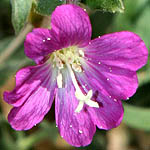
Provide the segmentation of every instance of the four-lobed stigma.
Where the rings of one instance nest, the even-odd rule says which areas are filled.
[[[51,57],[52,57],[54,65],[55,66],[58,68],[57,84],[58,88],[63,88],[63,77],[61,71],[61,69],[67,68],[71,77],[73,85],[74,85],[75,89],[75,96],[79,102],[79,103],[75,111],[75,112],[79,113],[83,108],[84,104],[86,104],[91,107],[99,108],[99,106],[97,102],[92,100],[93,92],[94,91],[90,90],[86,93],[88,94],[84,94],[79,86],[77,81],[75,75],[74,71],[79,73],[83,71],[82,68],[80,61],[82,59],[84,59],[84,52],[81,48],[73,47],[68,47],[70,48],[65,48],[56,52],[53,53]]]

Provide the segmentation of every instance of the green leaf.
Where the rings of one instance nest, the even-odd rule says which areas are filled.
[[[58,135],[58,129],[56,127],[55,123],[50,123],[44,120],[39,126],[41,127],[37,132],[31,133],[33,134],[28,136],[21,138],[23,139],[18,139],[17,144],[19,148],[19,150],[21,149],[25,150],[23,149],[27,150],[33,146],[35,144],[44,139],[49,139],[55,143],[56,141],[56,139]]]
[[[149,26],[150,22],[149,16],[150,12],[150,6],[149,8],[150,2],[149,0],[136,0],[136,4],[134,1],[126,0],[124,2],[125,8],[126,8],[124,13],[122,14],[118,14],[115,19],[114,22],[114,31],[119,30],[129,30],[136,33],[140,35],[147,45],[148,48],[149,46],[150,28]]]
[[[127,105],[124,105],[124,108],[125,112],[123,121],[128,125],[131,127],[139,129],[142,129],[146,131],[150,131],[150,109],[141,107],[133,106],[129,105],[125,104]]]
[[[12,10],[12,23],[15,30],[16,35],[24,26],[27,21],[28,17],[29,16],[32,5],[32,0],[11,0]]]
[[[57,6],[62,4],[63,2],[64,1],[56,0],[36,0],[35,3],[35,7],[36,5],[35,10],[36,12],[42,15],[46,15],[47,16],[51,14]]]
[[[117,12],[123,12],[124,10],[124,6],[122,0],[84,0],[83,2],[89,6],[90,8],[95,9],[99,9],[103,11],[114,12],[112,13]]]
[[[0,149],[5,150],[15,150],[17,149],[14,139],[13,135],[15,135],[15,131],[11,130],[9,125],[8,124],[8,123],[2,114],[0,112],[0,134],[1,138],[0,143]]]
[[[150,1],[148,0],[136,0],[136,4],[134,1],[126,0],[124,2],[125,8],[126,8],[124,13],[123,14],[119,14],[114,17],[114,22],[112,27],[110,28],[115,32],[117,31],[128,30],[135,33],[139,35],[145,43],[150,53],[150,42],[149,43],[150,32],[150,25],[149,27],[150,21],[149,17],[150,11]],[[150,54],[149,55],[147,65],[140,69],[139,77],[140,85],[150,82],[150,76],[149,78],[150,70],[150,66],[149,68],[150,62]]]

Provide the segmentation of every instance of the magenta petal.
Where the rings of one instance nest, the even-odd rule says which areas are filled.
[[[138,86],[138,82],[137,78],[136,73],[135,71],[141,67],[146,64],[147,60],[148,52],[146,47],[144,43],[138,36],[133,33],[129,32],[119,32],[117,33],[109,34],[101,37],[92,41],[91,42],[85,50],[85,64],[83,64],[83,68],[85,71],[85,73],[91,81],[92,83],[95,79],[97,83],[98,81],[98,86],[110,96],[120,100],[123,99],[128,99],[128,97],[130,97],[135,93]]]
[[[16,87],[12,92],[8,92],[4,94],[4,98],[8,103],[13,105],[15,106],[10,112],[8,116],[8,120],[12,127],[17,130],[26,130],[31,128],[42,120],[45,115],[49,110],[53,101],[55,92],[56,82],[54,79],[55,75],[55,71],[51,72],[51,70],[50,65],[37,66],[25,68],[19,71],[16,76]]]
[[[86,65],[87,66],[83,65],[84,71],[85,69],[85,74],[88,78],[89,81],[95,83],[93,82],[98,82],[96,83],[99,88],[104,91],[110,96],[120,100],[123,99],[125,100],[132,96],[135,93],[138,86],[138,82],[136,72],[127,69],[111,66],[110,64],[109,66],[101,63],[101,64],[96,63],[92,61],[88,61]]]
[[[56,32],[58,36],[63,47],[66,47],[72,45],[76,45],[83,46],[87,45],[91,37],[91,26],[89,18],[86,12],[81,8],[79,6],[73,5],[69,4],[71,5],[64,5],[58,6],[52,14],[51,18],[51,22],[52,30]]]
[[[93,97],[92,99],[98,102],[99,106],[99,108],[94,108],[87,106],[87,109],[90,114],[93,121],[99,128],[108,130],[109,129],[116,127],[119,125],[123,118],[123,113],[124,113],[122,105],[120,100],[115,99],[114,97],[110,97],[110,95],[105,91],[107,90],[103,88],[96,79],[92,79],[90,75],[89,76],[77,73],[76,72],[76,76],[79,83],[86,93],[90,90],[92,89],[93,93]]]
[[[118,32],[110,34],[105,35],[91,41],[91,42],[86,49],[86,56],[90,59],[94,59],[96,63],[100,62],[107,65],[121,67],[119,68],[124,68],[130,70],[135,71],[140,68],[144,65],[146,64],[148,56],[148,51],[144,43],[139,36],[131,32],[125,31],[121,32]]]
[[[12,105],[16,107],[21,106],[24,102],[29,97],[36,91],[38,86],[40,86],[45,79],[50,73],[50,65],[39,65],[35,66],[32,66],[24,68],[20,70],[16,73],[16,86],[14,90],[10,92],[4,92],[4,99],[7,103]]]
[[[123,118],[124,111],[122,106],[121,101],[117,100],[119,101],[108,100],[110,99],[108,97],[104,97],[100,96],[96,99],[102,99],[102,102],[98,102],[100,103],[100,108],[96,109],[98,108],[88,108],[89,113],[91,114],[91,118],[92,118],[94,123],[96,124],[98,128],[107,130],[117,127],[121,122]]]
[[[56,119],[56,123],[59,129],[60,133],[61,136],[70,144],[77,147],[81,146],[85,146],[91,143],[93,136],[95,132],[96,128],[90,117],[89,113],[83,109],[80,113],[75,113],[75,110],[77,106],[79,101],[75,98],[75,91],[73,86],[72,86],[70,80],[69,83],[66,88],[58,89],[56,93],[55,106]]]
[[[60,49],[62,47],[59,44],[59,42],[57,38],[57,35],[55,33],[48,29],[38,28],[36,29],[35,29],[31,32],[27,34],[26,39],[24,44],[25,48],[25,54],[30,58],[34,60],[35,60],[36,63],[40,63],[44,58],[46,56],[50,53],[51,53],[56,50]]]

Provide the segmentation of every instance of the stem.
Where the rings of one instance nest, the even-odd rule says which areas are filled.
[[[33,28],[31,24],[27,24],[23,30],[19,33],[15,39],[11,41],[11,42],[1,55],[0,58],[0,64],[4,63],[8,58],[8,56],[9,58],[11,54],[12,55],[22,43],[27,33],[33,29],[31,28]]]
[[[78,2],[78,0],[65,0],[65,3],[68,4],[77,4]]]

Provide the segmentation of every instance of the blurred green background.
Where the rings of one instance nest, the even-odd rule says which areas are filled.
[[[150,65],[150,56],[147,65],[138,72],[139,83],[139,87],[135,95],[127,101],[123,103],[125,110],[124,119],[121,125],[118,127],[109,131],[97,129],[96,133],[91,144],[84,148],[76,148],[72,147],[65,142],[59,135],[58,131],[55,125],[54,112],[54,105],[51,110],[46,116],[43,122],[28,131],[16,131],[11,128],[7,121],[7,115],[11,107],[4,102],[2,95],[3,91],[8,90],[12,90],[15,85],[15,81],[14,76],[16,71],[20,68],[28,65],[34,63],[26,57],[24,53],[23,41],[27,32],[31,31],[33,27],[29,24],[26,24],[25,28],[18,34],[16,36],[11,22],[11,5],[9,0],[1,0],[0,9],[0,150],[69,150],[75,150],[79,149],[84,150],[150,150]],[[139,34],[146,44],[147,47],[150,51],[150,0],[124,0],[124,5],[125,9],[124,13],[111,13],[99,11],[94,11],[87,9],[89,13],[92,25],[93,32],[92,37],[93,38],[107,33],[125,30],[128,30]],[[50,17],[43,17],[33,12],[30,15],[30,21],[37,27],[39,26],[46,27],[50,20]]]

